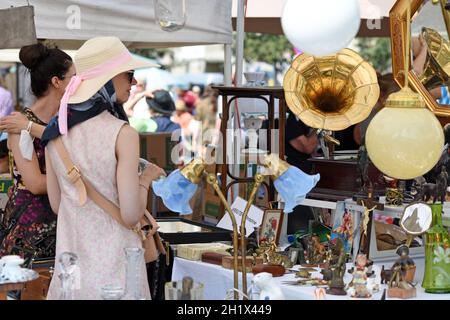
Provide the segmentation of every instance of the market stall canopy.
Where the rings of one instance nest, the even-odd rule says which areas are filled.
[[[245,23],[245,31],[250,32],[274,34],[283,34],[280,19],[284,5],[287,0],[248,0]],[[361,9],[361,26],[357,36],[360,37],[371,37],[390,36],[389,25],[389,12],[396,0],[359,0]],[[233,20],[233,27],[235,30],[237,13],[237,6],[238,0],[233,0],[232,14]],[[378,19],[380,21],[372,21]]]
[[[160,29],[155,20],[154,7],[154,1],[142,0],[115,1],[109,0],[38,0],[2,0],[0,4],[0,10],[13,6],[25,6],[29,3],[35,10],[36,35],[38,39],[47,39],[64,49],[78,49],[85,40],[97,36],[117,36],[130,48],[151,48],[209,44],[231,44],[232,40],[231,11],[231,2],[220,0],[186,0],[186,24],[184,28],[175,32],[167,32]]]

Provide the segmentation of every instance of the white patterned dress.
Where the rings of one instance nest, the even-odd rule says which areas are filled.
[[[49,142],[48,150],[52,165],[57,177],[61,192],[61,202],[59,208],[57,224],[56,253],[56,259],[62,252],[73,252],[78,256],[79,270],[80,277],[76,284],[75,299],[101,299],[101,288],[107,285],[118,285],[125,288],[126,268],[125,247],[142,247],[142,242],[136,233],[123,227],[99,207],[90,198],[82,207],[78,203],[78,193],[74,185],[68,180],[65,168],[54,147],[54,142]],[[73,162],[97,190],[112,202],[119,205],[116,176],[117,162],[115,150],[116,141],[120,130],[125,123],[104,111],[103,113],[71,128],[63,140]],[[58,276],[60,272],[56,263],[55,272],[49,288],[48,299],[59,299],[61,294],[61,285]],[[150,299],[150,294],[144,260],[140,272],[141,288],[145,298]]]

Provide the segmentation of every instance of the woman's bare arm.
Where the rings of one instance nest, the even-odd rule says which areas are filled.
[[[148,190],[152,181],[165,174],[162,169],[154,165],[149,165],[139,177],[138,174],[139,152],[139,136],[136,130],[127,125],[122,127],[116,142],[117,170],[117,182],[119,199],[121,215],[123,220],[127,225],[132,226],[139,222],[142,217],[147,204],[148,194]]]
[[[0,119],[0,130],[7,132],[9,134],[20,134],[22,130],[26,130],[28,126],[29,121],[25,115],[19,112],[12,112],[11,114]],[[32,123],[30,134],[34,137],[41,139],[42,136],[45,129],[45,126],[36,123]]]
[[[32,157],[31,161],[24,159],[21,152],[19,148],[19,144],[20,136],[16,134],[10,134],[8,137],[8,148],[12,151],[14,158],[15,163],[17,168],[21,175],[23,181],[27,189],[32,193],[36,195],[41,194],[47,194],[46,175],[41,173],[39,166],[38,160],[35,152],[33,151]]]

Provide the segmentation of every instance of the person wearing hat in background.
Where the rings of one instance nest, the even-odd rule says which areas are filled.
[[[156,90],[152,92],[153,97],[145,97],[150,110],[151,118],[156,122],[157,126],[156,132],[172,132],[180,129],[180,125],[177,124],[171,120],[171,116],[172,116],[176,109],[175,104],[169,92],[161,89],[162,90]]]
[[[133,69],[155,66],[153,64],[134,58],[120,40],[115,37],[98,37],[86,41],[77,52],[74,59],[77,72],[69,84],[61,101],[58,116],[53,119],[47,127],[42,138],[48,142],[46,152],[47,184],[51,206],[58,215],[56,254],[57,260],[63,252],[70,252],[77,255],[80,276],[74,289],[74,299],[101,299],[101,288],[107,285],[115,285],[124,286],[126,275],[126,261],[124,247],[142,248],[142,238],[129,228],[125,227],[90,199],[84,201],[75,184],[70,180],[65,166],[57,151],[57,138],[61,136],[63,144],[72,162],[76,165],[84,180],[88,180],[96,191],[120,208],[120,218],[124,224],[131,227],[137,224],[143,216],[147,201],[149,187],[152,181],[166,174],[161,168],[151,164],[138,176],[139,150],[139,134],[123,120],[119,119],[108,112],[114,103],[123,103],[129,99],[131,87],[135,82]],[[60,278],[54,275],[51,281],[47,299],[60,299],[62,294]],[[144,298],[151,299],[144,260],[138,270],[143,281],[139,284]],[[55,275],[61,274],[60,265],[56,264]]]

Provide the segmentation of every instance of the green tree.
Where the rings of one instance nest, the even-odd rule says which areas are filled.
[[[356,45],[361,56],[372,64],[376,70],[382,74],[387,72],[391,72],[391,68],[392,64],[391,59],[391,51],[390,38],[358,38]]]
[[[282,71],[291,61],[293,53],[293,48],[292,46],[284,35],[276,35],[253,33],[246,33],[244,44],[244,59],[248,62],[264,62],[273,65],[275,73],[275,81],[278,73]]]

